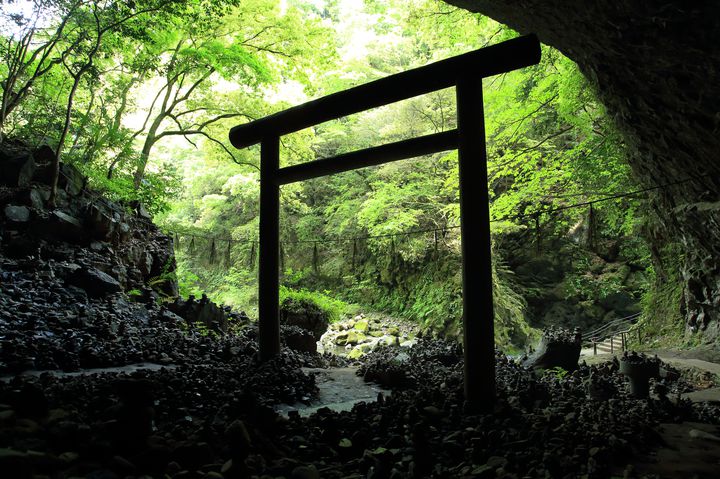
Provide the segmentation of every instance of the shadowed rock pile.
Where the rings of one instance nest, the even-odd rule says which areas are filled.
[[[182,300],[166,303],[160,300],[177,296],[172,240],[158,229],[140,204],[122,205],[105,199],[87,187],[85,178],[72,166],[63,164],[55,208],[48,208],[49,186],[47,169],[48,147],[33,151],[21,145],[4,143],[0,150],[0,169],[6,174],[0,178],[0,363],[0,375],[14,374],[29,370],[56,370],[74,371],[83,368],[111,367],[146,361],[162,364],[193,364],[210,361],[224,362],[244,351],[249,359],[254,353],[254,332],[251,327],[244,336],[212,340],[207,334],[223,334],[232,323],[237,328],[250,325],[247,316],[216,305],[205,298]]]
[[[294,372],[301,361],[288,353],[262,366],[249,359],[251,350],[241,348],[226,363],[190,364],[167,370],[61,378],[49,376],[16,378],[0,387],[0,467],[21,479],[35,472],[59,477],[153,477],[242,478],[246,477],[331,478],[465,477],[470,478],[579,477],[608,477],[632,463],[633,457],[659,445],[653,426],[660,422],[704,419],[720,424],[718,409],[662,399],[636,400],[628,395],[625,382],[612,364],[581,368],[563,378],[556,374],[536,375],[497,353],[498,402],[493,414],[479,414],[466,409],[462,400],[462,354],[456,345],[442,341],[422,340],[404,357],[391,357],[391,348],[381,348],[367,355],[366,375],[372,368],[376,374],[400,360],[413,379],[389,397],[357,405],[348,413],[323,409],[306,419],[292,413],[289,418],[277,414],[267,405],[312,392],[311,381],[299,382]],[[600,377],[611,390],[607,396],[598,394],[593,387]],[[208,353],[215,358],[223,353]]]
[[[30,369],[58,369],[69,370],[121,365],[139,361],[180,362],[194,355],[197,348],[193,340],[181,332],[184,320],[159,305],[159,298],[177,296],[177,284],[173,276],[175,265],[171,239],[159,231],[140,205],[120,205],[107,200],[87,188],[86,179],[71,165],[62,165],[56,205],[52,208],[46,206],[50,191],[47,159],[50,154],[47,147],[32,151],[21,145],[6,144],[0,150],[0,168],[6,173],[0,180],[0,283],[0,374],[15,373]]]

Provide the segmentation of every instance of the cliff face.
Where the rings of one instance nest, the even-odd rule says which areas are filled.
[[[684,282],[683,310],[689,331],[701,331],[707,340],[720,338],[720,160],[720,50],[717,46],[720,39],[720,6],[719,2],[647,1],[608,2],[597,0],[581,0],[571,4],[558,0],[445,0],[451,4],[487,15],[523,33],[536,32],[543,43],[554,46],[578,63],[584,73],[597,87],[601,97],[623,132],[629,147],[631,167],[639,180],[650,186],[689,180],[659,191],[653,206],[659,220],[649,235],[656,250],[661,250],[669,241],[681,243],[683,257],[681,271]]]

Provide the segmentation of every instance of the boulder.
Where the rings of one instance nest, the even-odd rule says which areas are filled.
[[[362,335],[362,333],[358,334],[358,333],[354,331],[350,331],[347,336],[346,341],[347,344],[353,344],[351,345],[357,344],[360,340],[361,335],[364,340],[364,335]]]
[[[369,328],[369,324],[368,321],[363,319],[363,320],[356,321],[354,325],[354,329],[361,332],[367,332]]]
[[[228,326],[227,315],[223,308],[219,306],[210,300],[203,294],[200,300],[195,300],[194,296],[189,296],[187,300],[176,298],[174,302],[167,304],[167,308],[172,312],[184,319],[189,324],[201,323],[206,326],[208,330],[220,333],[226,333]]]
[[[33,187],[31,188],[24,188],[16,193],[16,201],[22,205],[34,208],[39,211],[44,210],[45,204],[49,197],[49,189]]]
[[[399,344],[399,340],[398,337],[391,335],[388,334],[381,337],[379,341],[381,345],[382,344],[389,346],[394,346]]]
[[[556,328],[552,328],[544,331],[539,344],[535,352],[525,359],[522,363],[525,368],[540,369],[548,369],[559,367],[569,371],[574,371],[577,367],[581,349],[581,336],[578,330],[572,332],[566,329]]]
[[[75,217],[61,210],[56,210],[40,220],[33,222],[31,228],[34,233],[41,238],[51,241],[66,241],[74,243],[78,243],[88,239],[88,235],[80,221]]]
[[[345,346],[348,342],[348,337],[349,333],[347,332],[340,332],[335,338],[335,344],[336,344],[340,346]]]
[[[287,347],[295,351],[311,353],[317,353],[317,343],[312,334],[312,333],[304,329],[294,326],[282,326],[282,336]]]
[[[54,222],[60,236],[76,239],[77,238],[81,239],[85,236],[85,232],[82,223],[76,218],[62,211],[54,211],[51,215],[51,220]]]
[[[361,348],[353,348],[349,353],[347,357],[351,360],[355,360],[360,358],[361,357],[365,354],[362,350]]]
[[[327,331],[329,324],[328,314],[311,301],[286,298],[282,303],[280,307],[280,317],[281,323],[289,325],[294,325],[311,332],[316,341]]]
[[[78,269],[68,276],[67,281],[71,285],[76,286],[86,291],[89,297],[99,297],[118,292],[122,290],[120,283],[109,275],[95,268],[89,267]]]
[[[564,274],[560,265],[548,258],[540,257],[530,259],[516,268],[515,273],[521,280],[528,281],[532,281],[541,284],[554,284],[562,280]]]
[[[82,173],[73,165],[69,164],[61,163],[60,168],[60,174],[58,180],[58,188],[66,191],[69,195],[76,196],[80,194],[84,188],[86,183],[86,179]]]
[[[95,238],[104,239],[109,239],[118,227],[118,223],[114,218],[111,212],[96,204],[90,204],[85,219],[89,229]]]
[[[35,161],[32,155],[25,150],[15,150],[7,148],[0,150],[0,184],[8,186],[18,187],[27,186],[32,179],[36,169]]]
[[[37,164],[44,164],[51,163],[55,158],[55,151],[48,145],[42,145],[33,151],[32,155]]]
[[[25,206],[7,205],[4,210],[4,213],[7,220],[14,223],[27,223],[30,219],[30,210]]]

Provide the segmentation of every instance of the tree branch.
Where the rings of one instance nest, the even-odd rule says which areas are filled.
[[[227,153],[236,164],[248,166],[252,167],[259,171],[261,169],[256,165],[251,163],[238,161],[230,150],[225,145],[225,144],[211,136],[207,132],[199,130],[188,130],[184,131],[178,130],[169,130],[161,133],[156,136],[156,141],[165,136],[175,136],[200,135],[217,144]]]

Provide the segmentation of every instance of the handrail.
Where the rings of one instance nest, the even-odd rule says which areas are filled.
[[[540,59],[540,45],[536,35],[526,35],[464,54],[363,84],[350,89],[326,96],[248,123],[237,125],[230,130],[229,139],[235,148],[244,148],[260,142],[265,138],[285,135],[320,123],[456,85],[460,77],[471,77],[479,79],[538,63]]]
[[[594,330],[590,332],[583,335],[588,338],[594,338],[605,332],[615,326],[628,323],[633,319],[639,317],[641,313],[636,313],[622,318],[618,318],[602,325]]]
[[[634,314],[621,318],[616,319],[605,324],[588,333],[584,336],[583,347],[592,347],[594,354],[597,354],[598,346],[605,342],[609,339],[610,343],[610,352],[614,354],[615,340],[619,335],[621,351],[625,351],[627,347],[627,334],[632,330],[633,320],[639,317],[641,313],[634,313]]]

